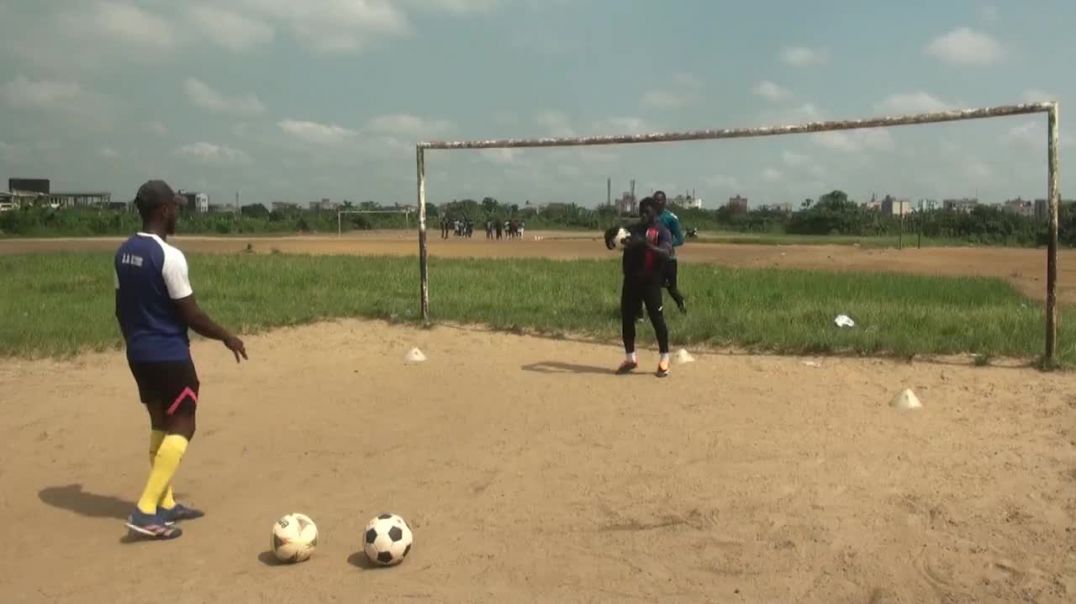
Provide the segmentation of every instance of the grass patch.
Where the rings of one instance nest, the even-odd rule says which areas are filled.
[[[833,245],[858,246],[866,248],[896,248],[901,245],[901,239],[896,235],[858,236],[854,235],[801,235],[778,233],[748,233],[717,231],[701,231],[698,239],[693,239],[692,243],[750,244],[757,245]],[[918,244],[924,247],[971,247],[977,245],[965,239],[923,237],[920,241],[914,232],[906,233],[902,244],[904,248],[916,248]],[[989,247],[1027,247],[996,243]]]
[[[848,353],[908,357],[918,354],[972,353],[987,359],[1002,357],[1036,358],[1043,348],[1042,308],[997,279],[766,269],[738,269],[688,264],[681,267],[681,289],[688,295],[689,315],[667,312],[674,343],[741,347],[787,353]],[[203,307],[222,323],[245,332],[339,317],[364,317],[417,322],[418,289],[417,264],[413,258],[380,258],[345,256],[259,255],[241,253],[233,255],[189,255],[193,284]],[[571,333],[616,341],[619,336],[619,261],[481,260],[431,260],[431,310],[436,320],[483,324],[502,330],[536,330],[556,337]],[[121,344],[113,315],[111,254],[51,254],[0,257],[4,294],[0,298],[0,356],[65,356],[84,350],[112,349]],[[1076,322],[1061,320],[1061,361],[1076,361]],[[837,329],[832,319],[843,312],[858,323],[854,329]],[[639,330],[643,343],[653,342],[648,325]]]

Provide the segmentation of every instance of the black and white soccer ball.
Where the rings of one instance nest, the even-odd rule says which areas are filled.
[[[366,527],[363,538],[364,552],[372,563],[379,566],[391,566],[399,564],[410,553],[413,542],[413,533],[403,518],[395,514],[384,513],[371,520]]]
[[[630,233],[624,227],[612,227],[605,232],[605,238],[604,236],[606,247],[611,250],[618,248],[623,248],[630,237]]]

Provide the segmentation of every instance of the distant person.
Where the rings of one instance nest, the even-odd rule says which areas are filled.
[[[669,375],[669,333],[663,315],[662,301],[663,265],[672,252],[672,238],[667,228],[658,220],[659,210],[656,202],[649,197],[642,200],[639,205],[640,221],[628,227],[630,236],[624,249],[622,264],[623,279],[621,301],[622,335],[626,358],[615,372],[619,375],[629,373],[638,367],[638,362],[635,348],[636,328],[636,317],[644,305],[654,329],[659,347],[660,357],[656,375],[661,378]],[[611,249],[616,245],[607,239],[606,245]]]
[[[496,240],[501,240],[503,235],[504,228],[502,227],[504,226],[502,222],[498,220],[495,225],[495,230]]]
[[[494,236],[493,233],[493,220],[487,219],[485,223],[485,228],[486,236],[487,240],[492,240]]]
[[[671,234],[673,247],[671,255],[664,265],[664,285],[673,299],[681,313],[686,313],[685,298],[678,289],[678,266],[675,248],[684,245],[684,234],[678,217],[667,208],[666,194],[660,190],[654,193],[653,197],[659,209],[659,219]]]
[[[447,217],[442,217],[441,222],[441,235],[442,239],[448,239],[449,235],[449,221]]]
[[[198,306],[188,278],[188,267],[184,253],[165,242],[168,236],[174,234],[182,201],[164,181],[156,180],[142,184],[134,201],[143,221],[142,230],[119,246],[114,258],[115,288],[115,315],[125,342],[127,359],[141,399],[149,415],[151,428],[150,449],[151,471],[143,491],[126,523],[130,530],[152,539],[173,539],[182,533],[173,523],[203,517],[203,512],[176,502],[173,493],[173,479],[195,431],[195,420],[200,384],[189,348],[188,328],[208,338],[222,341],[238,361],[247,358],[244,342],[211,320]]]

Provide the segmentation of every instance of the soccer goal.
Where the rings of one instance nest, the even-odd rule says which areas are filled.
[[[343,235],[343,215],[368,214],[403,214],[407,228],[411,228],[411,217],[416,211],[411,208],[400,208],[398,209],[355,210],[341,210],[337,212],[338,224],[338,237]]]
[[[1059,162],[1059,104],[1054,101],[928,113],[849,120],[813,122],[803,124],[752,128],[708,129],[694,131],[605,136],[441,141],[419,142],[416,146],[419,258],[420,268],[420,307],[423,320],[429,321],[428,255],[426,225],[426,190],[425,155],[427,150],[458,150],[618,145],[760,137],[949,122],[1042,113],[1046,113],[1048,228],[1045,317],[1045,345],[1044,360],[1049,363],[1056,358],[1058,313],[1056,297],[1059,196],[1058,184]]]

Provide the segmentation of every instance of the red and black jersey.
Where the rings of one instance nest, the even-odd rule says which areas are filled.
[[[622,265],[624,277],[640,282],[661,277],[664,259],[646,246],[639,246],[630,246],[624,250]],[[649,244],[661,247],[672,248],[672,237],[668,229],[660,223],[656,222],[648,225],[642,224],[633,225],[627,228],[633,237],[644,237]]]

